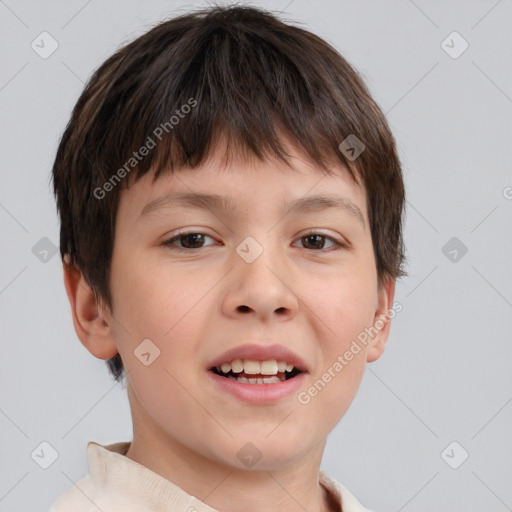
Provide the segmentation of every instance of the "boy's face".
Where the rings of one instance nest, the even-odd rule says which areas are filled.
[[[294,170],[276,160],[246,160],[233,156],[226,167],[221,157],[224,147],[220,149],[198,168],[161,176],[155,183],[150,172],[121,194],[117,220],[110,281],[113,303],[113,317],[106,311],[100,310],[107,326],[100,339],[87,346],[92,353],[99,344],[121,354],[127,374],[135,435],[145,436],[155,449],[174,448],[223,464],[244,468],[244,456],[254,450],[259,470],[285,467],[315,449],[321,455],[326,437],[348,408],[359,386],[366,362],[380,357],[388,334],[388,323],[355,353],[353,341],[391,308],[395,283],[391,281],[379,290],[364,189],[355,183],[341,166],[331,177],[292,151]],[[305,372],[284,384],[241,384],[213,374],[209,368],[223,353],[246,344],[283,346],[303,361]],[[172,200],[173,194],[212,194],[228,199],[234,206],[233,211],[187,206]],[[315,196],[339,199],[342,207],[322,208],[321,204],[309,209],[286,212],[292,203]],[[283,396],[271,398],[263,394],[263,387],[290,388]],[[171,246],[165,242],[178,235],[178,231],[199,235],[177,238]],[[343,355],[353,347],[350,361]],[[346,245],[342,248],[324,235]]]

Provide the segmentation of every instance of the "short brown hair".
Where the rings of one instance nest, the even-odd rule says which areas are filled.
[[[270,154],[289,162],[278,133],[285,134],[325,171],[332,161],[346,165],[354,179],[360,179],[366,188],[368,213],[379,282],[404,275],[403,264],[402,215],[405,197],[401,168],[393,137],[384,116],[358,74],[337,51],[319,37],[301,28],[284,23],[271,13],[257,8],[239,6],[214,7],[166,20],[122,48],[104,62],[91,77],[77,102],[59,145],[52,172],[54,191],[61,222],[60,254],[78,267],[98,298],[111,309],[113,305],[108,283],[120,190],[129,177],[137,180],[151,169],[155,176],[181,168],[198,166],[207,158],[218,134],[226,135],[232,146],[262,159]],[[354,160],[338,147],[348,136],[356,136],[364,145],[364,151]],[[123,364],[118,354],[107,362],[110,371],[118,382],[123,376]],[[141,156],[142,148],[151,146],[150,138],[156,145]]]

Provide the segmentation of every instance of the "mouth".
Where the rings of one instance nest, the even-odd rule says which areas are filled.
[[[310,369],[302,358],[283,344],[270,344],[261,341],[257,343],[252,343],[235,346],[221,354],[207,364],[206,369],[215,390],[236,398],[239,402],[259,405],[269,405],[278,403],[282,400],[290,400],[304,384]]]
[[[210,371],[221,377],[241,383],[257,385],[268,384],[277,384],[294,378],[304,372],[290,363],[284,361],[270,360],[260,361],[253,359],[237,359],[211,367]]]

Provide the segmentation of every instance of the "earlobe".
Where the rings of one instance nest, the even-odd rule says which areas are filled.
[[[390,310],[392,306],[394,298],[396,279],[388,279],[386,283],[382,285],[378,292],[378,307],[375,313],[373,327],[376,333],[372,338],[367,353],[367,362],[372,362],[376,360],[383,354],[387,340],[389,335],[391,318],[390,314]]]
[[[94,292],[91,288],[78,268],[64,260],[63,264],[64,280],[67,295],[70,303],[74,327],[78,337],[84,346],[96,357],[100,359],[109,359],[115,356],[118,352],[113,335],[109,319],[100,306]]]

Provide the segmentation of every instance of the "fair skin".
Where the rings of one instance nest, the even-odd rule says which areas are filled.
[[[119,353],[124,361],[135,436],[126,456],[152,470],[214,508],[226,512],[288,512],[329,510],[325,493],[317,480],[327,436],[346,412],[358,389],[366,364],[382,355],[389,332],[389,318],[383,316],[392,306],[395,282],[389,279],[379,288],[366,206],[366,190],[350,178],[347,170],[338,165],[330,177],[290,146],[293,169],[272,157],[263,161],[234,154],[225,162],[222,144],[200,167],[162,175],[155,183],[150,172],[121,193],[110,276],[113,305],[112,311],[100,304],[77,269],[65,264],[65,282],[79,339],[94,356],[105,360]],[[285,345],[307,363],[308,371],[298,392],[270,404],[254,404],[220,391],[208,377],[206,365],[224,351],[244,343],[264,340]],[[149,202],[168,193],[212,193],[231,198],[236,206],[235,212],[193,208],[163,206],[141,216],[141,211]],[[382,319],[380,331],[308,404],[299,402],[297,394],[308,390],[351,344],[362,331]],[[282,214],[284,205],[301,198],[315,195],[343,197],[353,207]],[[254,262],[248,264],[235,250],[248,235],[257,241],[264,251]],[[160,356],[147,367],[133,354],[138,345],[148,337],[160,350]],[[249,470],[236,454],[249,441],[261,452],[261,459]],[[181,236],[170,246],[162,243],[176,236],[178,230],[204,234],[203,238]],[[342,248],[323,235],[345,244]],[[306,236],[310,230],[321,237]]]

